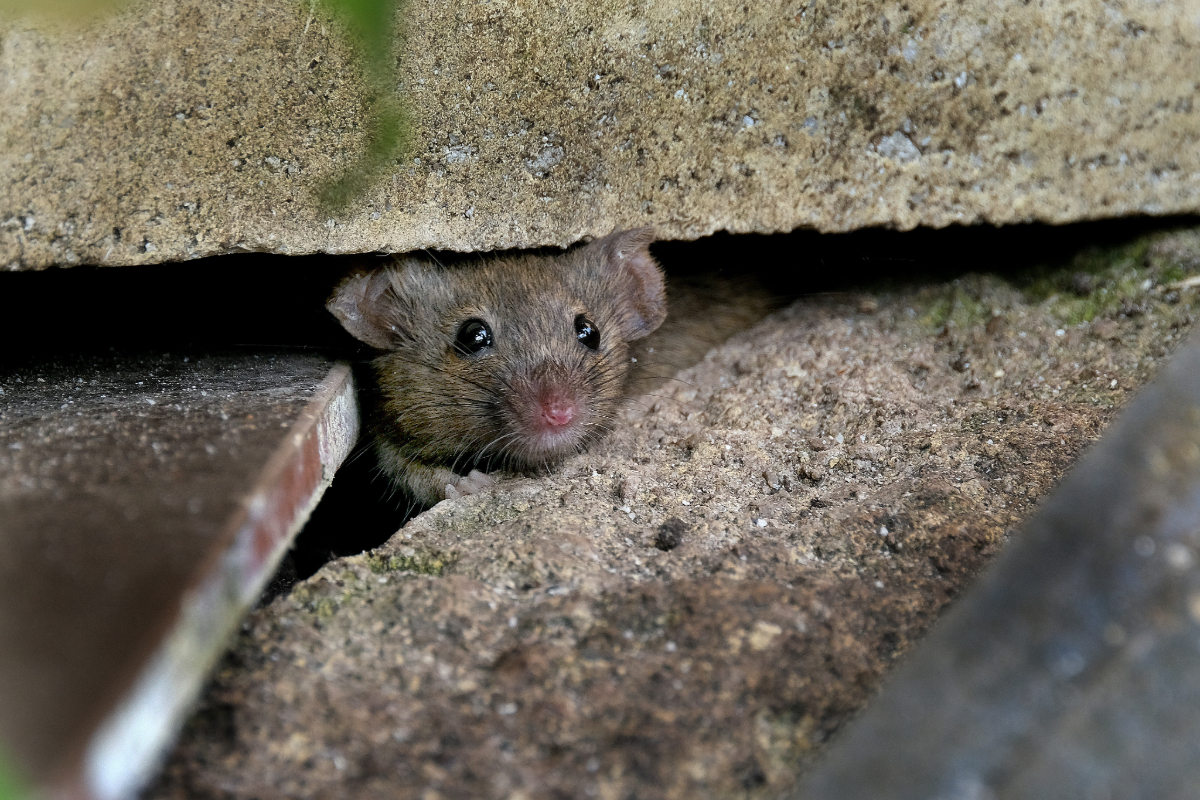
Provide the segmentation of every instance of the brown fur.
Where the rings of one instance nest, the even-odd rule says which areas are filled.
[[[548,467],[589,445],[608,429],[621,396],[629,362],[628,342],[646,336],[661,324],[666,314],[662,274],[647,248],[653,237],[649,228],[613,234],[555,257],[526,256],[444,267],[423,259],[405,258],[389,266],[353,276],[341,284],[327,305],[352,335],[383,352],[373,363],[376,386],[368,396],[367,421],[382,467],[421,504],[432,504],[449,496],[475,491],[491,481],[473,470],[503,467],[522,470]],[[540,394],[549,391],[576,399],[581,423],[559,442],[538,441],[532,420]],[[458,353],[453,345],[460,325],[474,317],[490,326],[495,345],[471,356]],[[575,337],[575,318],[582,313],[600,332],[600,348],[591,351]]]

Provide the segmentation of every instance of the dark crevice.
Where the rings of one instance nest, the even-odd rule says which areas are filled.
[[[363,552],[380,546],[418,511],[405,495],[394,490],[389,480],[379,474],[373,453],[361,445],[338,471],[334,479],[268,585],[261,602],[269,602],[273,597],[288,592],[295,583],[311,576],[330,560]]]
[[[1085,247],[1105,246],[1125,241],[1147,231],[1167,228],[1174,224],[1194,224],[1194,220],[1130,219],[1057,227],[1035,224],[1005,228],[977,227],[903,232],[875,229],[831,236],[804,231],[778,235],[735,235],[722,233],[697,241],[663,241],[651,247],[667,274],[669,299],[672,285],[696,289],[703,302],[722,302],[729,282],[759,285],[767,298],[762,314],[804,295],[866,292],[950,279],[970,273],[994,273],[1020,286],[1033,271],[1065,261]],[[370,448],[362,445],[356,457],[343,467],[282,566],[264,599],[288,591],[295,582],[307,578],[332,558],[351,555],[380,546],[415,512],[407,498],[394,494],[388,482],[377,474]],[[439,261],[486,257],[437,253]],[[717,341],[710,341],[690,355],[693,361]],[[667,550],[674,538],[655,545]],[[691,363],[672,363],[675,370]]]

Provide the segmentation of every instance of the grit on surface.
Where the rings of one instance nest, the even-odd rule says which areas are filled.
[[[790,787],[825,739],[865,704],[879,680],[995,551],[1193,323],[1195,290],[1180,282],[1200,268],[1200,231],[1184,230],[1147,235],[1112,249],[1083,251],[1059,267],[803,298],[730,339],[677,379],[629,403],[612,438],[548,476],[510,478],[492,492],[445,503],[416,518],[377,551],[336,561],[250,616],[150,797],[640,798],[773,797]]]

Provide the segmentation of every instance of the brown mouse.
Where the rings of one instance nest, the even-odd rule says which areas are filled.
[[[378,269],[353,275],[341,283],[326,306],[352,336],[383,352],[371,363],[375,385],[364,390],[367,424],[382,468],[419,503],[427,505],[477,491],[494,483],[484,472],[493,469],[529,470],[550,467],[599,439],[611,425],[629,367],[629,342],[655,331],[667,316],[662,272],[649,251],[653,231],[645,228],[614,233],[556,256],[520,256],[447,266],[408,256]]]

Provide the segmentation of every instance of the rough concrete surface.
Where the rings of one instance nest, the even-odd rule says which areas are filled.
[[[1042,268],[806,297],[734,337],[676,380],[630,403],[613,438],[546,477],[512,477],[490,493],[438,504],[373,552],[336,561],[251,615],[159,781],[145,797],[647,798],[772,797],[790,788],[825,740],[865,703],[880,679],[1044,495],[1133,390],[1143,383],[1194,320],[1195,289],[1179,282],[1200,269],[1200,230],[1146,236],[1110,249],[1082,251],[1054,269]]]
[[[1194,331],[1027,521],[977,583],[970,588],[888,680],[882,692],[834,743],[791,797],[818,800],[981,798],[992,800],[1193,800],[1200,792],[1200,677],[1194,667],[1200,623],[1200,484],[1200,339]]]
[[[695,238],[715,230],[774,232],[803,226],[833,232],[880,224],[905,228],[970,222],[1065,221],[1138,213],[1165,214],[1200,210],[1200,128],[1194,115],[1200,66],[1200,20],[1192,3],[983,0],[847,4],[822,2],[608,3],[491,0],[453,5],[411,0],[402,13],[406,33],[396,41],[397,96],[412,118],[414,147],[384,169],[360,200],[341,213],[323,212],[313,198],[324,181],[337,177],[362,154],[367,124],[357,62],[335,26],[308,2],[141,2],[87,30],[48,34],[11,21],[0,32],[0,263],[13,270],[83,262],[115,265],[189,258],[246,249],[294,253],[440,248],[466,251],[570,243],[585,235],[651,223],[664,238]]]

